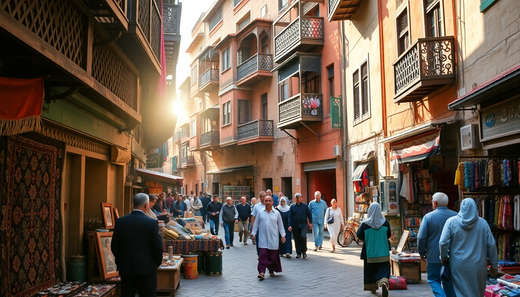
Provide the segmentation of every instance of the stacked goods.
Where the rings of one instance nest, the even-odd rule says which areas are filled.
[[[165,228],[164,230],[163,237],[166,239],[174,240],[178,238],[179,236],[180,235],[176,232],[172,230]]]
[[[79,281],[75,281],[73,282],[63,282],[56,285],[52,287],[46,289],[36,294],[35,296],[41,297],[62,296],[69,296],[74,294],[81,290],[86,284],[86,282]]]

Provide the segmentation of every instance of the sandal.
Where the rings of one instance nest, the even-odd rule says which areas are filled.
[[[259,280],[262,281],[265,279],[264,275],[265,274],[261,273],[258,275]]]

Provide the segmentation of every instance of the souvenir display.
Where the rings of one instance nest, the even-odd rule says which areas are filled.
[[[105,296],[109,295],[109,293],[113,293],[112,292],[116,286],[115,284],[93,284],[95,285],[90,285],[74,296],[83,297]]]
[[[39,292],[34,296],[42,297],[67,296],[71,296],[75,293],[82,289],[86,284],[86,282],[79,281],[75,281],[73,282],[62,282],[56,285]]]

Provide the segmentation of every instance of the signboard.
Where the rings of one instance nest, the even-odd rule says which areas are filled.
[[[159,154],[157,153],[147,154],[146,164],[147,168],[159,168]]]
[[[330,97],[331,111],[331,125],[333,129],[335,128],[342,129],[343,127],[343,119],[342,102],[342,98],[340,97],[336,98],[337,97]]]
[[[275,186],[274,188],[274,192],[277,193],[280,191],[280,187],[279,186]]]
[[[520,103],[517,97],[495,105],[481,111],[480,116],[481,141],[485,141],[501,137],[503,137],[515,134],[520,133]]]

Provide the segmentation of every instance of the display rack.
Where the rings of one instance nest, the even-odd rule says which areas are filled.
[[[224,202],[226,197],[232,197],[234,201],[235,205],[236,204],[240,203],[240,198],[244,195],[247,199],[248,204],[249,203],[251,198],[251,190],[250,186],[222,186],[220,190],[220,196],[224,204]]]

